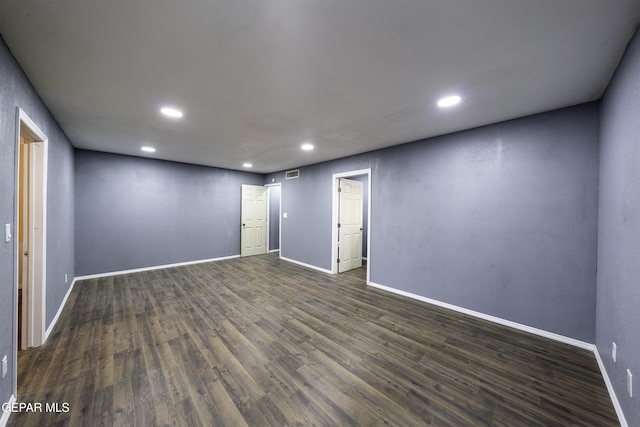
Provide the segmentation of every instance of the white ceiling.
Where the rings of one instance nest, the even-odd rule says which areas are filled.
[[[640,1],[632,0],[131,0],[0,0],[0,32],[23,69],[75,147],[242,170],[242,162],[253,162],[255,172],[273,172],[599,99],[606,87],[640,18]],[[434,105],[438,98],[449,93],[461,94],[463,103],[445,111]],[[165,103],[183,108],[185,115],[181,120],[167,120],[157,112]],[[314,142],[316,150],[304,153],[298,146],[306,139]],[[158,151],[150,156],[140,151],[142,145],[154,145]]]

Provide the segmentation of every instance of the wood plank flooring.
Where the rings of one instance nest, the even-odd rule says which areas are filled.
[[[69,403],[69,412],[13,413],[9,426],[326,426],[330,425],[459,426],[619,426],[613,406],[592,353],[365,286],[364,268],[334,276],[290,264],[273,255],[265,255],[77,282],[51,337],[44,346],[19,352],[19,403]]]

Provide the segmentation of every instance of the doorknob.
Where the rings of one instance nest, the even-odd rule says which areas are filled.
[[[243,223],[242,226],[245,227],[247,225]]]

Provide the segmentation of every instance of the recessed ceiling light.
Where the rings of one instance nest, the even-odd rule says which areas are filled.
[[[448,96],[440,99],[436,104],[440,107],[448,107],[453,106],[461,102],[461,97],[457,95],[451,95],[453,96]]]
[[[169,117],[175,118],[179,118],[183,117],[183,112],[175,108],[166,106],[168,107],[164,107],[160,109],[161,113]]]
[[[148,146],[145,146],[141,147],[141,150],[145,152],[149,152],[151,153],[156,151],[156,149],[152,147]]]
[[[309,151],[313,150],[314,148],[313,144],[309,143],[305,143],[301,145],[302,150]]]
[[[252,168],[253,165],[250,163],[243,163],[243,167],[248,168]]]

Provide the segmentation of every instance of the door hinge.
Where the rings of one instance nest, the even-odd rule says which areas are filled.
[[[341,224],[339,222],[337,225],[338,228],[341,228]]]
[[[338,265],[340,263],[340,259],[338,257],[337,261]]]
[[[339,186],[338,188],[338,192],[340,193],[341,192],[341,188]]]

